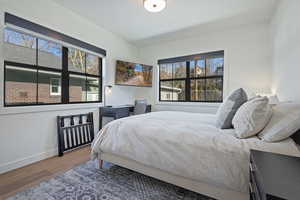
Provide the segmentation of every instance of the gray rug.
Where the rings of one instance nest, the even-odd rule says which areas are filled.
[[[118,166],[112,165],[108,168],[100,170],[96,168],[96,163],[90,160],[89,162],[74,168],[61,175],[58,176],[48,181],[44,181],[35,187],[25,190],[8,199],[13,200],[82,200],[211,200],[213,199],[175,186],[141,174]]]

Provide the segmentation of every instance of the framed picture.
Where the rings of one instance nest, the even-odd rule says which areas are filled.
[[[116,64],[116,75],[115,84],[118,85],[134,86],[143,87],[152,87],[152,75],[153,67],[148,65],[134,63],[130,62],[120,61],[118,60]]]

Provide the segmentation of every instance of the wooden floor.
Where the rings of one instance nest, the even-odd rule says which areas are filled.
[[[48,180],[58,174],[67,171],[75,166],[88,161],[90,158],[90,148],[89,146],[67,153],[65,153],[63,157],[54,157],[20,168],[0,175],[0,200],[4,199],[16,193],[33,186],[44,180]]]

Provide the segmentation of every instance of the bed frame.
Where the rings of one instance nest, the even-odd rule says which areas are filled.
[[[99,168],[103,168],[103,161],[105,161],[124,167],[140,173],[160,180],[192,191],[198,193],[214,198],[222,200],[249,200],[249,193],[243,193],[216,186],[186,178],[176,175],[171,174],[156,168],[146,166],[133,160],[128,159],[115,155],[107,153],[101,153],[101,159],[99,159]],[[300,145],[300,129],[291,137],[297,145]]]
[[[214,198],[222,200],[249,200],[249,193],[244,193],[238,192],[215,186],[211,185],[201,182],[175,175],[166,172],[155,168],[144,165],[133,160],[128,159],[115,155],[107,153],[101,153],[101,161],[99,158],[99,168],[102,168],[103,164],[103,160],[117,165],[140,173],[160,180],[192,191],[201,194]]]

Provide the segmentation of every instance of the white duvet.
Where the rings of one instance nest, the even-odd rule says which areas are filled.
[[[142,164],[168,172],[172,174],[232,190],[240,192],[247,192],[249,172],[249,150],[254,149],[285,154],[289,155],[300,156],[299,150],[292,139],[288,139],[277,143],[267,143],[260,140],[256,137],[245,139],[238,139],[233,136],[234,130],[220,130],[215,127],[215,115],[180,112],[166,112],[154,112],[142,115],[133,116],[113,121],[107,124],[96,137],[92,145],[92,157],[101,159],[101,153],[109,153],[137,161]]]

